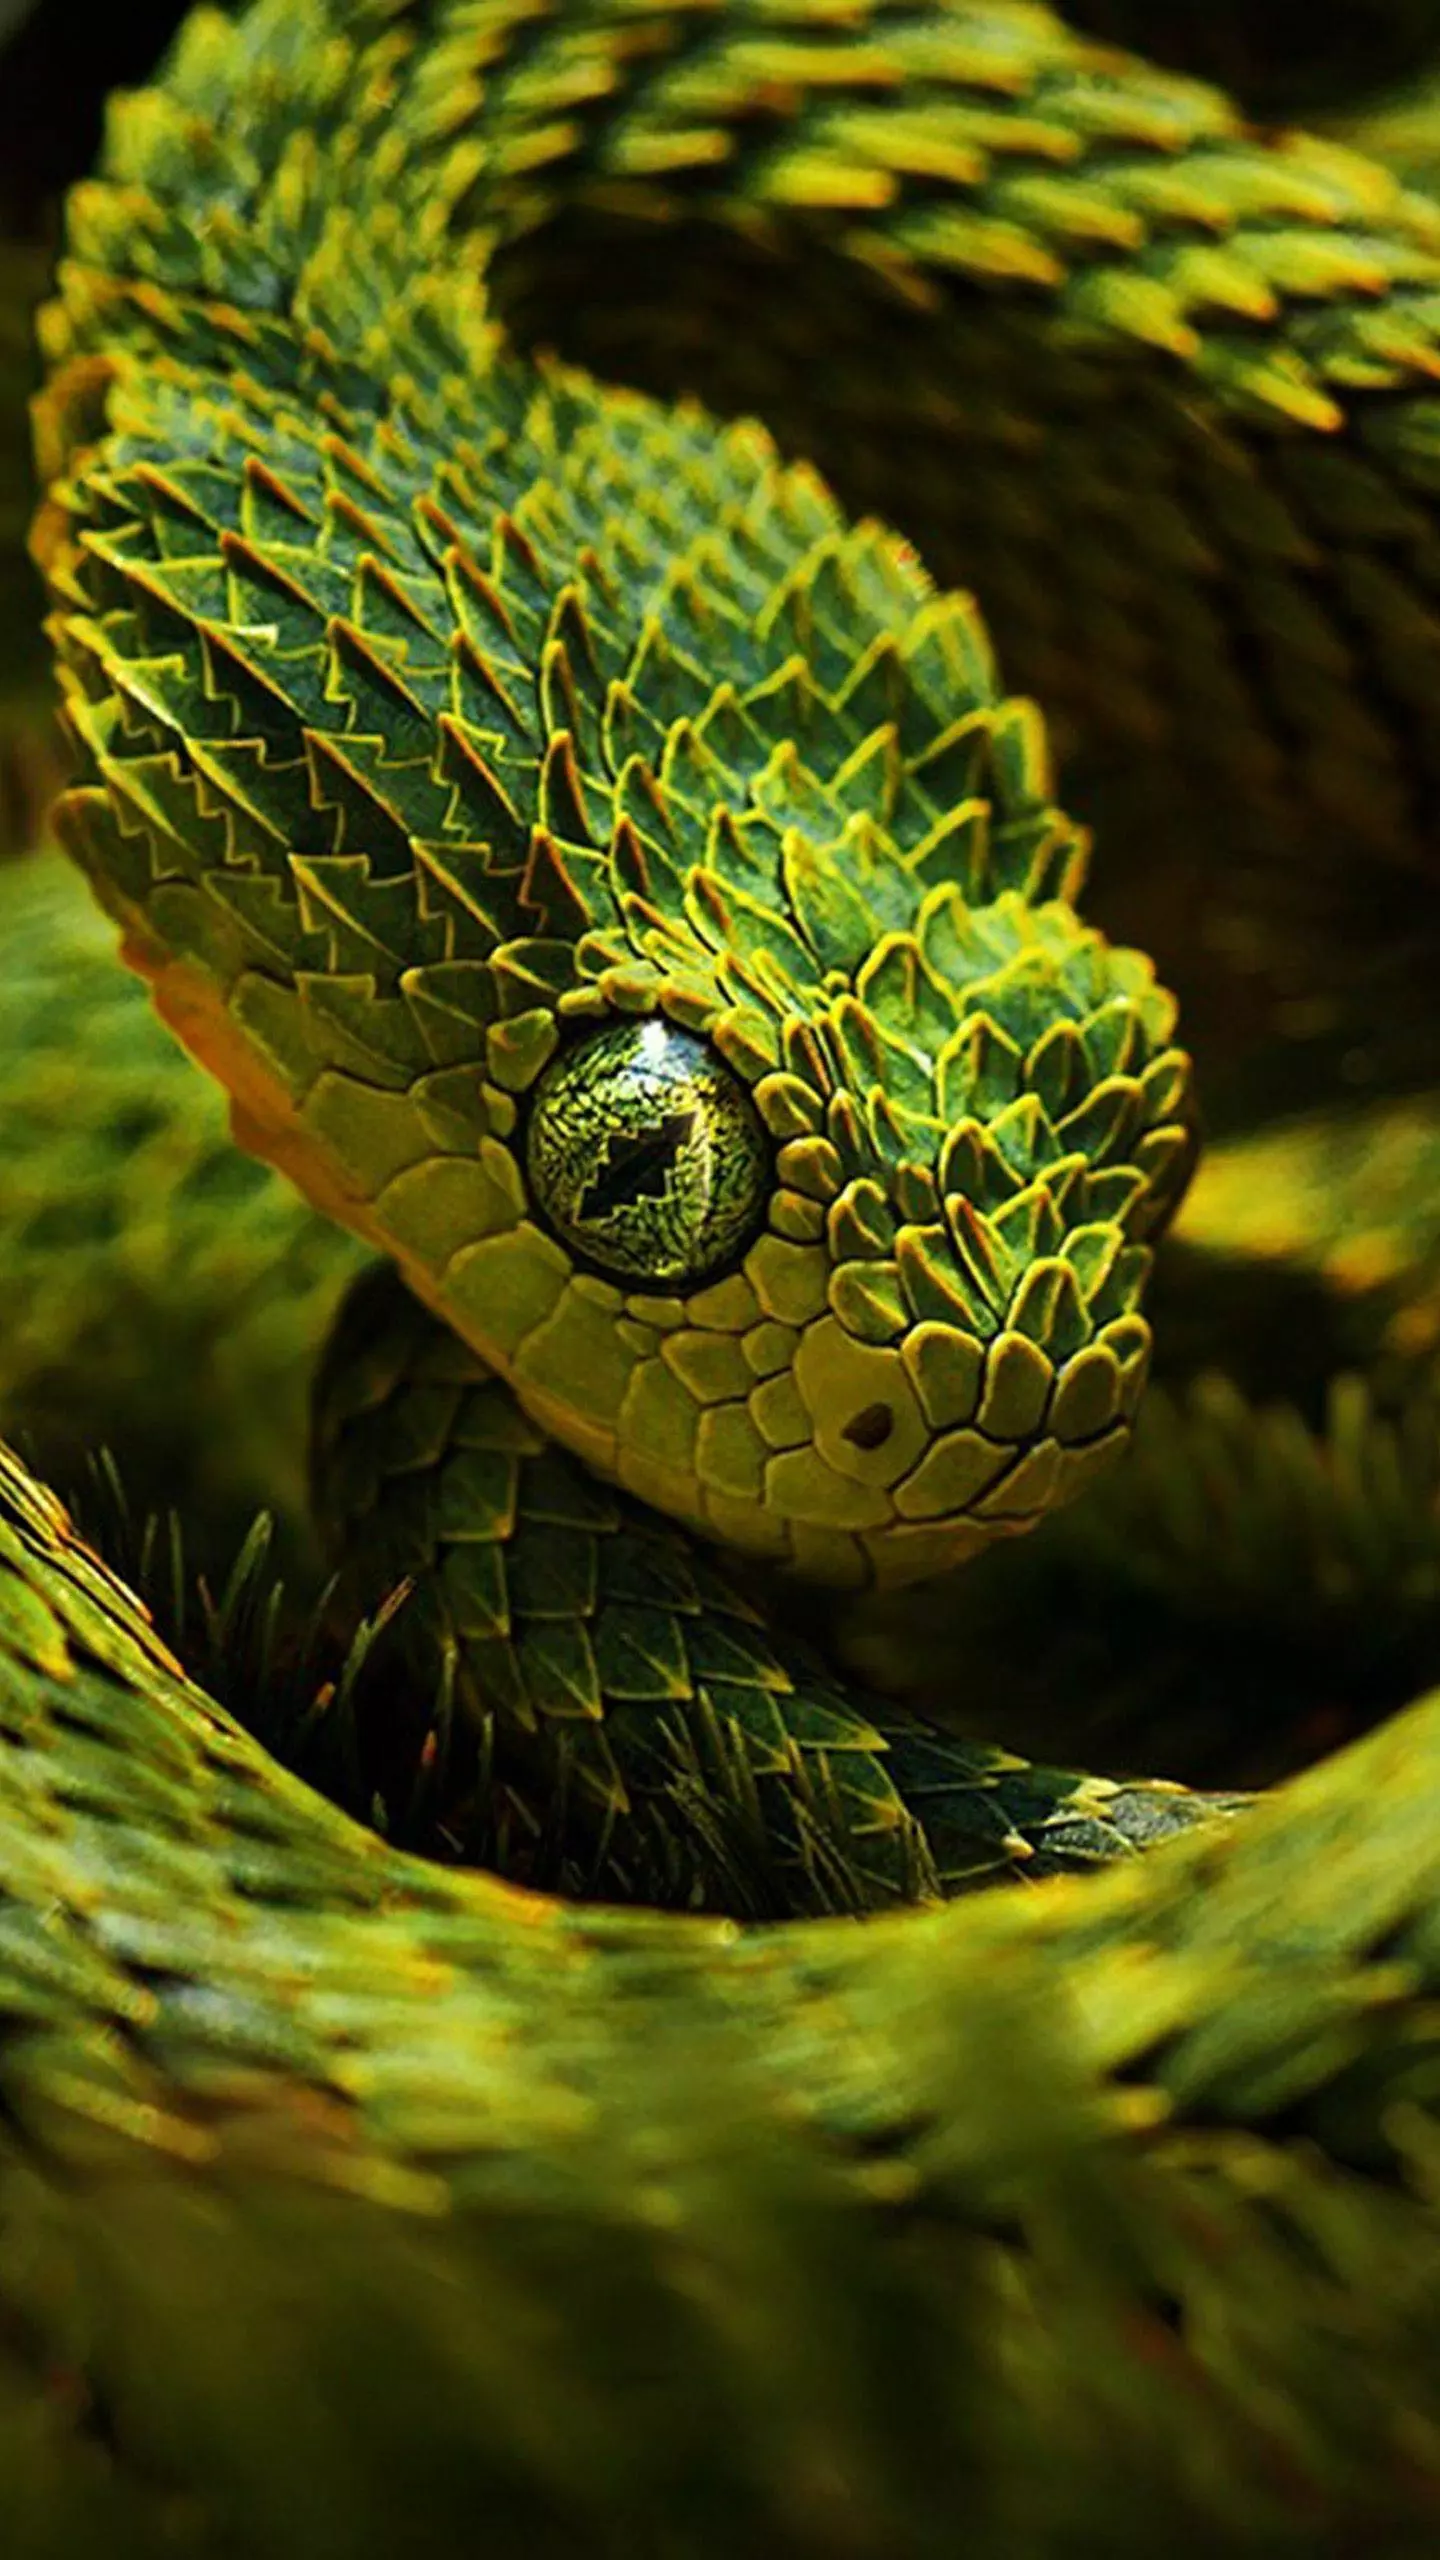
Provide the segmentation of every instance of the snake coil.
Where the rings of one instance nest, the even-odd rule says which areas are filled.
[[[1039,712],[1005,690],[975,604],[829,490],[900,516],[936,570],[972,577],[1011,667],[1054,706],[1099,810],[1143,802],[1142,846],[1400,879],[1434,801],[1440,212],[1338,145],[1252,135],[1217,94],[1070,35],[1041,8],[870,0],[260,0],[189,20],[156,87],[116,102],[42,322],[40,559],[78,774],[57,821],[171,1029],[227,1091],[235,1137],[388,1261],[348,1301],[317,1391],[316,1476],[355,1606],[407,1577],[410,1686],[368,1773],[386,1818],[442,1756],[451,1849],[473,1848],[498,1795],[535,1830],[556,1802],[602,1903],[571,1902],[405,1853],[306,1789],[196,1686],[18,1463],[0,1478],[0,2197],[24,2245],[0,2287],[0,2390],[14,2400],[22,2548],[359,2553],[460,2548],[481,2508],[497,2548],[906,2552],[1008,2552],[1150,2548],[1161,2511],[1205,2549],[1410,2533],[1440,2492],[1433,2037],[1440,1714],[1427,1702],[1260,1804],[1034,1765],[861,1694],[789,1623],[786,1579],[884,1591],[937,1575],[1070,1501],[1122,1451],[1148,1363],[1140,1294],[1195,1154],[1189,1062],[1149,962],[1080,918],[1087,835],[1059,806]],[[760,1841],[781,1912],[868,1911],[746,1931],[724,1914],[741,1847]],[[1045,1888],[948,1898],[1000,1872]]]

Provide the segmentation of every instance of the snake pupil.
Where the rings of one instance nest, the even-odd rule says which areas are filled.
[[[764,1221],[774,1168],[767,1134],[746,1088],[705,1040],[657,1016],[616,1020],[561,1048],[540,1073],[530,1097],[525,1136],[526,1169],[536,1210],[561,1241],[607,1277],[652,1290],[696,1287],[739,1259]]]
[[[663,1198],[668,1188],[676,1156],[694,1127],[694,1112],[686,1110],[665,1115],[652,1129],[633,1135],[613,1130],[605,1138],[599,1170],[581,1195],[581,1215],[598,1220],[643,1200]]]

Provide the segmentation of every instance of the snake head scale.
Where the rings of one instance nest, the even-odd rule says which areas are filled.
[[[872,522],[850,525],[813,471],[780,465],[768,436],[510,358],[463,279],[395,303],[384,392],[336,361],[305,415],[173,318],[162,363],[115,357],[98,413],[93,358],[61,366],[41,423],[57,476],[41,540],[82,780],[62,822],[175,1029],[231,1090],[237,1135],[399,1263],[414,1290],[513,1385],[530,1416],[599,1472],[726,1545],[834,1584],[901,1581],[938,1571],[1070,1497],[1121,1447],[1144,1378],[1147,1241],[1177,1200],[1191,1156],[1188,1066],[1149,964],[1080,922],[1084,836],[1056,805],[1039,714],[1004,693],[973,601],[936,590],[906,544]],[[324,374],[323,295],[348,289],[331,272],[311,283],[312,369]]]

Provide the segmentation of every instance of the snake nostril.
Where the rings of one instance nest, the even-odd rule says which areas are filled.
[[[856,1413],[842,1426],[841,1437],[862,1451],[872,1451],[882,1446],[889,1437],[894,1426],[894,1417],[890,1407],[882,1402],[876,1402]]]

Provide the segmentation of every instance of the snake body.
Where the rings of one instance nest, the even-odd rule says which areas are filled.
[[[1425,1993],[1436,1972],[1432,1706],[1231,1820],[1232,1799],[1037,1765],[860,1692],[794,1627],[787,1584],[900,1589],[1033,1526],[1121,1454],[1149,1356],[1139,1293],[1195,1152],[1189,1064],[1149,962],[1080,918],[1086,835],[1059,807],[1039,712],[1004,689],[976,606],[755,427],[577,370],[573,354],[742,409],[774,387],[774,428],[993,589],[1006,657],[1054,696],[1105,808],[1142,785],[1147,828],[1221,859],[1260,847],[1338,892],[1358,859],[1401,876],[1435,768],[1434,374],[1440,369],[1440,214],[1339,146],[1254,137],[1215,94],[1078,39],[1027,6],[537,7],[521,0],[257,0],[189,21],[157,87],[115,104],[100,176],[76,191],[44,344],[39,557],[79,774],[57,821],[169,1026],[229,1093],[233,1134],[394,1267],[363,1277],[339,1320],[316,1394],[315,1475],[352,1609],[405,1579],[407,1659],[370,1771],[386,1820],[438,1763],[451,1851],[473,1854],[500,1799],[523,1830],[550,1815],[598,1894],[742,1910],[748,1857],[780,1913],[930,1907],[771,1929],[557,1901],[401,1852],[306,1789],[191,1683],[50,1498],[7,1461],[0,1591],[0,1969],[6,2209],[33,2233],[12,2290],[26,2531],[61,2550],[98,2526],[146,2550],[451,2548],[468,2501],[493,2500],[501,2548],[943,2550],[964,2501],[979,2550],[1057,2549],[1082,2497],[1097,2551],[1154,2533],[1114,2480],[1143,2453],[1187,2530],[1269,2550],[1326,2518],[1401,2533],[1435,2494],[1434,2221],[1393,2191],[1434,2169]],[[1358,2235],[1386,2264],[1385,2310],[1356,2349]],[[1256,2305],[1276,2285],[1293,2316],[1281,2371]],[[668,339],[635,318],[688,277]],[[1006,1870],[1045,1889],[941,1900]],[[568,356],[517,353],[545,311]],[[1196,2466],[1161,2460],[1184,2408]]]

